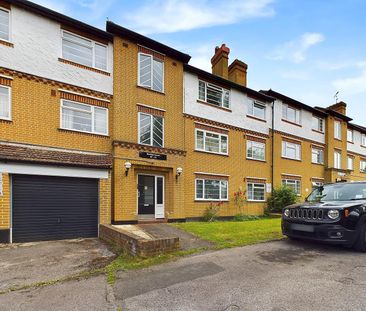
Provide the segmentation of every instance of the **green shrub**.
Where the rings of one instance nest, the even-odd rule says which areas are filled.
[[[297,195],[293,188],[287,187],[285,186],[280,188],[274,189],[272,195],[268,198],[267,203],[267,207],[269,212],[279,213],[282,212],[282,209],[287,206],[296,203],[298,199]]]
[[[203,215],[202,220],[206,222],[212,222],[217,220],[219,211],[220,211],[221,205],[224,203],[220,202],[211,202],[208,208],[207,207]]]
[[[235,216],[234,214],[233,221],[243,222],[241,221],[244,221],[256,220],[260,219],[260,217],[255,215],[248,215],[240,214],[236,214]]]

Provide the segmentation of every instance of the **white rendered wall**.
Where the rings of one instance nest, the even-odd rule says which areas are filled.
[[[62,50],[61,29],[60,24],[51,20],[16,7],[12,5],[11,14],[11,41],[14,45],[14,48],[8,46],[0,45],[0,66],[54,80],[106,93],[111,94],[113,89],[112,73],[113,65],[113,47],[111,42],[108,47],[108,71],[112,74],[109,76],[60,62],[57,58],[62,57]]]
[[[354,135],[354,143],[348,143],[347,141],[347,150],[355,153],[363,155],[366,157],[366,148],[361,146],[361,133],[355,130],[353,131]]]
[[[248,110],[249,106],[253,100],[245,94],[233,89],[230,90],[230,101],[231,111],[227,111],[211,106],[197,102],[198,98],[198,77],[195,75],[185,71],[184,76],[184,113],[203,118],[249,130],[255,131],[261,133],[268,134],[271,126],[271,108],[269,104],[267,104],[266,113],[266,122],[251,119],[247,117]]]
[[[291,134],[299,137],[308,139],[317,142],[321,143],[325,143],[325,134],[320,133],[312,131],[312,118],[313,114],[306,110],[301,109],[301,127],[282,121],[282,101],[276,99],[275,104],[275,121],[274,119],[275,126],[275,130]]]

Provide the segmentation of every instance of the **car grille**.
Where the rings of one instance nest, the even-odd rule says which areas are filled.
[[[289,218],[298,219],[318,220],[322,220],[324,217],[324,212],[322,209],[316,208],[315,209],[309,208],[296,208],[294,209],[290,209],[290,214]]]

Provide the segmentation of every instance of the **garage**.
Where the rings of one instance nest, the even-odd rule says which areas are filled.
[[[93,237],[98,237],[98,179],[87,178],[63,177],[28,175],[11,175],[12,187],[12,242],[26,242],[52,240]]]

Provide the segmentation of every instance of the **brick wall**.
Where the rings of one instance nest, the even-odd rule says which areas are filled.
[[[9,174],[0,172],[1,175],[2,173],[2,189],[3,193],[0,197],[0,229],[9,229],[10,227],[10,185]]]
[[[102,224],[110,224],[111,222],[111,200],[112,190],[111,173],[109,173],[108,179],[100,179],[99,182],[99,223]]]

